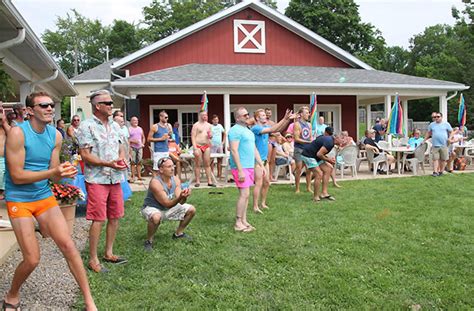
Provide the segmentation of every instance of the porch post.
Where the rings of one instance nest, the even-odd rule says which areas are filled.
[[[404,129],[405,131],[404,135],[407,136],[408,136],[409,129],[408,128],[408,100],[404,100],[402,101],[403,117],[403,121],[405,125]]]
[[[384,99],[385,116],[386,124],[388,124],[388,120],[390,116],[391,110],[391,95],[386,95]],[[389,142],[390,146],[392,141],[392,137],[391,135],[387,133],[386,136],[386,140]],[[388,133],[388,128],[387,131]]]
[[[439,110],[442,114],[443,115],[443,119],[446,123],[448,119],[448,111],[447,100],[446,95],[441,95],[443,96],[439,96]]]
[[[25,105],[26,98],[31,92],[31,83],[29,82],[21,82],[20,85],[20,103],[23,105]]]
[[[230,95],[229,93],[225,93],[224,96],[224,126],[226,133],[228,133],[231,127],[231,120],[230,101]],[[227,155],[228,145],[229,147],[227,135],[225,135],[225,144],[226,148],[225,152]]]
[[[371,127],[371,109],[372,105],[370,104],[366,106],[366,129],[370,129]]]

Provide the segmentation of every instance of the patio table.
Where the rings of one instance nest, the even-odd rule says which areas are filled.
[[[392,152],[396,153],[396,160],[398,172],[399,176],[403,170],[401,170],[401,154],[414,154],[414,150],[416,149],[409,147],[411,146],[399,146],[397,147],[393,146],[389,146],[391,147],[387,147],[383,148],[383,150],[388,152]]]

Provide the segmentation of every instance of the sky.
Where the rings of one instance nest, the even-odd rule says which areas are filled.
[[[454,20],[451,15],[451,8],[454,4],[458,9],[463,9],[462,0],[354,0],[359,6],[359,11],[362,21],[370,23],[380,30],[388,45],[392,46],[396,45],[408,48],[410,38],[417,34],[422,33],[426,27],[441,23],[454,25]],[[141,17],[141,12],[143,7],[150,4],[152,0],[11,0],[39,37],[46,29],[55,30],[55,22],[58,16],[63,17],[73,8],[77,9],[79,13],[89,18],[101,20],[103,24],[111,24],[114,19],[121,19],[138,23]],[[278,0],[278,10],[283,13],[290,0]]]

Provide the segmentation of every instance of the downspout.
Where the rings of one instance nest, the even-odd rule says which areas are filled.
[[[33,82],[31,86],[31,90],[34,91],[35,87],[40,84],[46,83],[50,81],[54,80],[58,77],[59,73],[60,72],[56,69],[53,70],[53,75],[50,76],[41,80],[39,80],[35,82]]]
[[[455,91],[455,93],[447,98],[446,100],[448,101],[456,96],[457,96],[458,92],[459,91]]]
[[[1,43],[0,44],[0,50],[6,49],[20,44],[25,40],[25,33],[26,33],[24,28],[17,28],[18,32],[19,30],[17,37],[14,38]]]

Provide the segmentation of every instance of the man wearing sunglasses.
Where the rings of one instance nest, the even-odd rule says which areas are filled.
[[[148,134],[147,140],[151,143],[154,143],[153,148],[153,165],[154,175],[158,170],[158,166],[157,164],[160,159],[165,157],[169,157],[169,150],[168,141],[172,136],[172,129],[171,124],[168,123],[168,114],[164,110],[159,113],[159,119],[160,121],[152,126]]]
[[[60,163],[59,155],[62,143],[62,136],[53,126],[49,125],[53,120],[54,114],[54,104],[50,96],[43,92],[36,92],[29,95],[26,99],[26,106],[31,119],[11,128],[6,143],[6,200],[9,217],[23,255],[23,259],[15,271],[10,289],[6,294],[2,308],[18,310],[20,303],[20,288],[39,263],[40,253],[38,242],[35,236],[34,216],[38,222],[42,233],[46,236],[50,236],[62,252],[74,277],[83,293],[87,310],[96,310],[81,257],[69,233],[68,226],[53,195],[49,186],[48,179],[57,182],[64,178],[73,178],[77,173],[77,169],[68,162]]]
[[[87,204],[86,219],[92,221],[89,233],[89,247],[90,255],[88,267],[93,271],[98,273],[109,272],[100,263],[97,252],[100,235],[103,224],[107,219],[105,251],[103,261],[115,264],[125,264],[127,260],[118,256],[113,253],[113,245],[119,225],[119,219],[124,216],[124,205],[122,189],[120,184],[123,179],[123,171],[127,168],[125,160],[124,138],[117,123],[112,120],[112,111],[113,103],[110,93],[106,90],[100,90],[90,95],[90,102],[92,106],[93,116],[81,122],[77,135],[81,157],[85,163],[85,168],[84,172],[87,192]]]
[[[67,136],[71,138],[75,138],[80,125],[80,118],[78,115],[74,115],[71,120],[71,125],[68,127],[67,132]]]
[[[186,203],[187,198],[192,194],[190,188],[182,189],[179,176],[175,176],[174,171],[175,166],[171,158],[165,157],[157,161],[158,170],[156,175],[151,181],[149,187],[141,212],[143,216],[148,222],[147,239],[144,244],[144,249],[148,252],[152,250],[153,246],[153,239],[157,229],[162,222],[168,220],[180,221],[179,225],[172,237],[174,239],[184,239],[191,240],[191,237],[184,232],[185,228],[189,225],[195,214],[195,207]]]
[[[432,176],[437,177],[442,175],[446,166],[447,160],[449,159],[448,146],[448,140],[453,130],[451,126],[448,122],[443,122],[442,113],[438,112],[432,114],[433,122],[429,125],[427,134],[424,140],[425,141],[431,138],[432,140],[432,148],[431,150],[433,162],[433,172]]]

